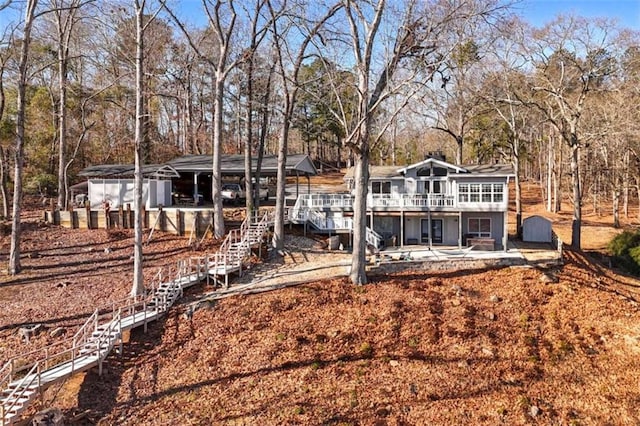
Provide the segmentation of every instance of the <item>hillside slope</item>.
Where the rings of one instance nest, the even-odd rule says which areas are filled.
[[[626,281],[622,292],[617,276],[601,274],[585,257],[569,252],[567,265],[558,273],[559,283],[542,284],[540,271],[526,268],[449,272],[426,275],[404,274],[377,278],[373,284],[357,288],[342,280],[328,280],[258,295],[226,299],[210,309],[197,310],[191,322],[174,310],[163,326],[157,325],[147,334],[135,332],[123,358],[111,358],[106,375],[100,378],[92,371],[81,385],[79,400],[66,401],[73,411],[87,411],[86,421],[107,424],[463,424],[637,424],[640,420],[639,316],[632,286]]]

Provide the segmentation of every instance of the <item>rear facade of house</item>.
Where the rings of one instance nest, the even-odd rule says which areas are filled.
[[[429,246],[464,246],[476,244],[480,241],[489,249],[506,250],[507,243],[508,193],[508,184],[513,175],[512,166],[503,164],[458,166],[447,162],[441,154],[431,154],[423,161],[405,167],[389,166],[371,166],[368,186],[367,207],[367,242],[380,246],[424,245]],[[293,214],[301,221],[306,221],[319,232],[350,233],[352,229],[353,207],[353,170],[349,170],[345,176],[346,183],[351,192],[339,194],[312,194],[299,196]]]

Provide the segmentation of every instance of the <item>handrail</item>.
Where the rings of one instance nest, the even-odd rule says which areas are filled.
[[[38,388],[40,388],[40,366],[39,362],[36,362],[27,374],[22,379],[17,385],[5,399],[5,401],[9,401],[10,405],[6,407],[2,404],[2,408],[1,416],[3,426],[5,422],[5,413],[11,411],[15,407],[18,402],[18,400],[22,398],[27,390],[31,387],[36,379],[38,380]],[[15,395],[19,389],[20,390],[19,394]],[[28,381],[26,380],[30,377],[32,378]],[[37,372],[39,374],[34,374]]]
[[[370,244],[377,248],[379,248],[383,238],[380,234],[379,234],[374,230],[368,227],[366,227],[366,231],[365,240]]]
[[[83,342],[86,341],[87,336],[94,331],[97,326],[97,322],[99,310],[96,309],[74,335],[72,339],[73,344],[71,345],[76,346],[79,339]],[[94,330],[90,331],[88,335],[87,331],[90,326],[92,326]]]

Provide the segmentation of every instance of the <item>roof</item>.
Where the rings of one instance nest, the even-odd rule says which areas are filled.
[[[167,163],[179,172],[211,172],[213,168],[213,159],[211,155],[186,155],[174,159]],[[293,174],[297,173],[309,175],[316,175],[317,171],[309,156],[304,154],[288,155],[285,167],[287,172]],[[221,173],[229,175],[239,175],[244,174],[244,155],[223,155],[221,158]],[[277,175],[278,157],[273,155],[263,157],[261,171],[262,175]],[[257,163],[257,159],[252,157],[252,168],[255,170]]]
[[[475,176],[513,176],[514,174],[513,166],[510,164],[492,164],[490,165],[465,165],[464,168],[471,174]]]
[[[369,171],[370,179],[380,179],[401,178],[403,177],[401,173],[399,173],[397,166],[369,166]],[[345,175],[344,179],[353,179],[354,167],[348,169]]]
[[[109,178],[117,178],[134,177],[135,167],[132,165],[112,164],[110,165],[101,165],[89,166],[78,173],[78,175],[90,178],[94,177]],[[144,165],[141,170],[144,177],[161,178],[179,177],[178,172],[172,167],[168,165]]]
[[[457,178],[467,176],[471,177],[488,176],[514,176],[513,166],[509,164],[475,165],[456,166],[434,158],[430,158],[421,162],[398,169],[398,166],[369,166],[370,179],[381,179],[402,178],[404,173],[409,169],[421,167],[430,162],[439,166],[453,169],[460,172],[452,176]],[[346,173],[344,179],[353,179],[354,168],[352,167]]]
[[[159,165],[143,165],[142,170],[144,177],[164,178],[179,177],[181,172],[210,172],[213,168],[213,159],[211,155],[185,155],[174,159],[165,164]],[[90,166],[81,171],[78,175],[90,178],[119,178],[132,177],[134,173],[134,165],[112,164]],[[310,157],[304,154],[288,155],[285,168],[288,174],[316,175],[317,171]],[[244,175],[244,155],[222,155],[221,160],[221,173],[229,175]],[[275,155],[263,157],[261,172],[264,175],[276,175],[278,159]],[[252,158],[254,170],[258,159]]]
[[[453,169],[460,173],[466,172],[465,168],[452,164],[442,160],[430,157],[424,160],[414,164],[409,165],[397,171],[404,174],[407,170],[420,167],[430,163],[434,164],[441,167],[446,168]]]

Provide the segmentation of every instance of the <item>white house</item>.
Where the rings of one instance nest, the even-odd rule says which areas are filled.
[[[483,245],[506,250],[508,233],[508,183],[514,175],[511,165],[470,165],[462,166],[449,163],[440,155],[433,155],[420,162],[405,167],[389,166],[371,166],[367,201],[368,241],[378,246],[383,243],[398,245],[475,245],[481,241]],[[293,214],[300,221],[308,221],[316,230],[334,232],[351,232],[353,211],[353,193],[339,194],[316,194],[302,195],[298,198]],[[349,188],[353,189],[353,169],[347,172],[345,179]]]

